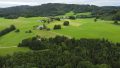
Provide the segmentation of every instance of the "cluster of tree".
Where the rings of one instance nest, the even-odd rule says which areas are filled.
[[[43,43],[45,43],[44,40],[42,40],[36,37],[31,38],[33,39],[30,38],[22,40],[21,44],[20,42],[18,46],[19,47],[28,47],[33,50],[37,50],[44,49],[45,44]],[[34,44],[34,45],[33,46],[33,44]]]
[[[19,47],[28,47],[33,50],[33,51],[25,53],[16,53],[11,56],[0,57],[0,67],[3,68],[34,68],[32,67],[39,68],[119,68],[120,66],[120,43],[115,44],[108,41],[109,40],[101,39],[103,40],[97,39],[76,39],[72,38],[70,39],[66,37],[62,36],[57,36],[54,38],[41,38],[37,36],[30,39],[23,40],[19,45]]]
[[[53,21],[56,20],[57,21],[61,21],[61,19],[57,17],[51,17],[49,18]]]
[[[93,18],[95,16],[89,15],[77,15],[76,18]]]
[[[54,29],[53,27],[54,30],[61,29],[61,25],[54,25]]]
[[[65,26],[69,26],[69,21],[66,21],[62,24]]]
[[[94,17],[99,17],[100,19],[109,20],[120,20],[120,7],[118,6],[114,7],[116,6],[103,6],[105,7],[101,7],[96,10],[93,11],[92,14]]]
[[[10,32],[16,29],[17,28],[13,25],[9,26],[11,27],[5,29],[1,31],[0,32],[0,36],[2,36],[9,33]]]
[[[69,19],[75,20],[77,18],[74,16],[69,16],[68,20]]]
[[[6,19],[16,19],[20,16],[14,15],[9,15],[4,17]]]

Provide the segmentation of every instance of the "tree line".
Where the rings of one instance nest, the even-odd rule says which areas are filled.
[[[10,32],[16,29],[17,28],[13,25],[11,25],[11,26],[0,31],[0,37],[4,35],[9,33]]]
[[[39,6],[18,6],[6,8],[0,8],[0,17],[3,17],[9,19],[15,19],[19,17],[32,17],[43,16],[47,17],[45,16],[54,16],[63,15],[68,12],[72,11],[76,13],[91,12],[92,14],[93,15],[87,16],[83,16],[85,15],[76,16],[79,18],[87,18],[85,17],[89,18],[94,17],[98,17],[105,20],[120,20],[120,7],[118,6],[103,6],[101,7],[93,5],[84,5],[68,4],[53,3],[49,3],[47,4],[43,4]]]

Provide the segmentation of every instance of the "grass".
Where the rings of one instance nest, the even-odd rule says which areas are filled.
[[[44,30],[33,30],[33,26],[40,25],[44,24],[40,22],[38,22],[38,20],[45,19],[47,18],[40,17],[26,18],[21,17],[17,19],[11,19],[13,20],[8,19],[0,18],[0,30],[4,29],[4,28],[8,27],[13,24],[15,25],[17,29],[20,29],[20,32],[18,33],[16,33],[13,31],[1,37],[0,38],[0,55],[13,54],[15,52],[23,51],[24,52],[29,51],[29,49],[27,48],[18,48],[17,46],[23,39],[31,37],[38,35],[42,37],[47,37],[45,38],[54,37],[57,35],[64,35],[71,38],[72,37],[77,38],[75,39],[84,38],[105,38],[113,42],[120,42],[120,33],[119,29],[120,31],[120,27],[119,25],[115,25],[114,26],[113,21],[109,21],[99,20],[96,22],[94,22],[94,18],[78,19],[74,20],[64,19],[60,21],[55,21],[47,25],[47,27],[51,28],[52,30],[53,28],[55,24],[59,24],[62,25],[62,29],[60,30],[53,30],[48,31]],[[66,21],[70,21],[70,26],[63,26],[63,22]],[[25,31],[29,31],[27,30],[32,30],[32,33],[25,33]],[[72,12],[71,12],[65,15],[70,15],[74,13]],[[89,13],[79,13],[82,14],[91,14]]]
[[[91,12],[80,13],[76,13],[72,11],[69,12],[64,15],[60,15],[55,17],[61,17],[59,18],[63,17],[76,16],[83,15],[87,16],[91,16]]]
[[[72,11],[70,11],[70,12],[65,14],[64,16],[72,16],[76,14]]]
[[[30,50],[28,48],[24,48],[12,47],[14,48],[10,47],[12,48],[0,48],[0,55],[3,56],[7,55],[7,54],[11,55],[15,52],[26,52]]]
[[[91,15],[91,12],[87,12],[85,13],[78,13],[75,15]]]
[[[72,19],[71,22],[78,22],[76,23],[80,22],[78,23],[82,24],[76,27],[77,26],[70,26],[64,29],[58,30],[53,30],[53,31],[61,34],[70,36],[78,39],[79,38],[104,38],[109,40],[113,42],[120,42],[120,38],[119,33],[120,35],[119,29],[120,31],[120,26],[112,24],[113,22],[112,21],[108,21],[100,20],[98,22],[94,22],[94,19],[90,19],[92,18],[88,19],[80,19],[73,21]]]
[[[55,32],[47,31],[33,30],[33,26],[40,25],[44,24],[40,22],[37,21],[42,19],[44,18],[39,17],[29,18],[25,18],[19,17],[21,18],[10,20],[11,19],[6,19],[0,18],[0,30],[4,29],[4,28],[8,27],[13,24],[17,27],[16,28],[20,30],[20,32],[18,33],[16,33],[13,31],[1,37],[0,38],[0,55],[11,54],[14,52],[23,51],[28,51],[28,49],[24,48],[20,48],[16,47],[16,48],[12,46],[16,46],[24,39],[38,35],[42,37],[48,37],[46,38],[51,37],[53,37],[57,34]],[[32,30],[32,33],[24,33],[29,30]],[[7,47],[9,48],[6,48]]]

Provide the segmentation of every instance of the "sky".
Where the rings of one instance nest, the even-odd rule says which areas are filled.
[[[61,3],[74,4],[87,4],[101,6],[120,6],[120,0],[0,0],[0,7],[5,8],[3,7],[8,7],[22,5],[32,5],[30,6],[40,5],[46,3]]]

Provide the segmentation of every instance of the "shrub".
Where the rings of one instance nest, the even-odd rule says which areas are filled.
[[[69,21],[66,21],[62,24],[65,26],[69,26]]]
[[[61,29],[61,25],[54,25],[54,30],[59,29]]]

